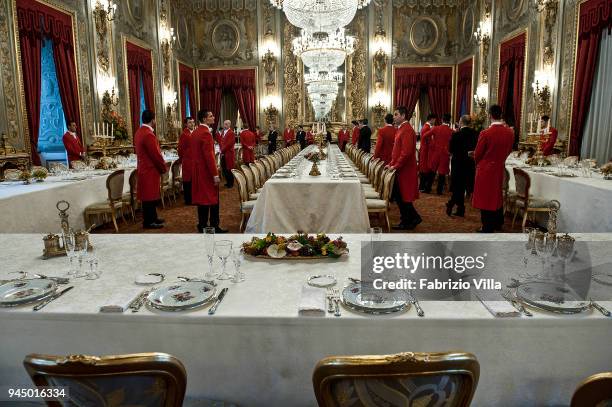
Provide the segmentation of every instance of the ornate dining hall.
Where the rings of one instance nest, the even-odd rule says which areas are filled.
[[[612,0],[0,0],[0,406],[159,407],[429,407],[433,406],[612,407]]]

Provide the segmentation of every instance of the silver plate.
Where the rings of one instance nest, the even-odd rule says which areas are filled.
[[[166,311],[178,311],[187,310],[199,307],[210,301],[215,297],[216,287],[208,282],[200,281],[187,281],[181,282],[169,283],[151,290],[147,297],[147,304],[155,308]]]
[[[373,301],[361,299],[361,284],[352,283],[345,287],[342,292],[342,299],[344,305],[356,311],[375,315],[395,313],[408,310],[410,308],[410,304],[404,292],[400,291],[397,291],[398,297],[405,297],[392,300],[381,299],[381,301]]]
[[[532,281],[520,285],[516,290],[517,297],[528,305],[540,309],[556,313],[571,314],[582,312],[590,308],[590,303],[582,300],[572,288],[562,282],[544,281]]]
[[[0,307],[11,307],[28,304],[38,301],[54,293],[57,288],[56,282],[50,279],[21,279],[7,282],[1,285],[0,286]]]
[[[315,275],[308,277],[307,281],[308,285],[315,287],[322,288],[334,286],[337,282],[336,277],[329,275]]]

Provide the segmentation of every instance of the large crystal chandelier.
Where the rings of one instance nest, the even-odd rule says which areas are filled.
[[[304,65],[312,70],[321,71],[334,71],[344,63],[346,57],[354,52],[355,42],[355,38],[345,34],[344,28],[340,28],[331,33],[320,32],[312,33],[306,30],[302,30],[302,35],[293,40],[293,52],[302,59]]]
[[[315,31],[332,31],[338,28],[348,25],[352,20],[357,10],[366,6],[370,3],[370,0],[270,0],[273,5],[278,8],[284,10],[286,16],[290,23],[298,27]]]

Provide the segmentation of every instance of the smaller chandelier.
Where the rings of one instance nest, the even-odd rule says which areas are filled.
[[[314,82],[325,81],[333,81],[338,83],[342,83],[344,76],[342,72],[335,71],[331,72],[325,71],[311,71],[304,74],[304,81],[306,84]]]
[[[302,35],[293,40],[293,52],[302,59],[303,63],[311,70],[333,72],[344,63],[346,57],[354,52],[355,46],[355,38],[351,36],[345,35],[345,30],[341,28],[332,33],[320,32],[311,33],[305,30],[302,31]]]

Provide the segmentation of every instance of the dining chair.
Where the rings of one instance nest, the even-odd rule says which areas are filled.
[[[182,407],[186,388],[186,372],[184,366],[177,358],[165,353],[139,353],[135,354],[104,356],[100,357],[81,355],[57,356],[37,354],[29,354],[23,362],[25,369],[37,387],[62,387],[69,388],[68,399],[59,399],[47,401],[49,407],[61,406],[82,406],[101,407],[113,405],[119,406]]]
[[[232,173],[238,186],[239,197],[240,199],[240,209],[241,215],[240,232],[243,232],[246,225],[246,221],[249,214],[251,213],[256,202],[256,200],[249,199],[249,195],[246,178],[242,172],[234,169],[232,169]]]
[[[375,213],[382,217],[384,213],[384,218],[386,223],[388,232],[391,232],[391,227],[389,219],[389,203],[395,177],[395,169],[385,169],[383,176],[383,181],[380,199],[366,199],[366,203],[368,214]]]
[[[315,367],[312,380],[315,394],[319,407],[338,407],[349,406],[353,407],[384,406],[392,407],[423,406],[465,407],[469,406],[478,383],[480,370],[478,361],[473,354],[459,352],[437,353],[419,353],[408,352],[390,355],[333,356],[322,359]]]
[[[130,211],[132,216],[132,219],[135,223],[135,212],[137,209],[138,204],[137,195],[137,190],[138,176],[137,169],[134,169],[130,174],[128,181],[129,185],[129,192],[123,193],[122,198],[124,205],[129,206]]]
[[[257,190],[255,182],[255,177],[251,168],[245,164],[241,164],[240,168],[246,179],[248,195],[250,200],[255,200],[259,196],[259,192]]]
[[[509,186],[510,182],[510,173],[508,169],[504,168],[503,194],[503,211],[505,215],[508,212],[512,213],[515,205],[516,197],[517,197],[516,192],[510,190]]]
[[[86,227],[91,224],[90,221],[91,216],[96,216],[96,224],[99,224],[99,216],[103,215],[103,221],[106,221],[106,215],[110,214],[116,232],[119,231],[117,223],[117,213],[119,213],[124,222],[127,223],[122,210],[129,205],[123,201],[124,174],[124,170],[116,170],[107,177],[106,182],[106,186],[108,197],[106,201],[95,203],[86,207],[84,213],[84,219]]]
[[[261,174],[259,173],[259,169],[255,163],[250,163],[249,166],[250,169],[253,174],[254,178],[255,190],[260,189],[263,183]]]
[[[550,214],[551,211],[560,209],[560,203],[555,200],[549,200],[539,197],[535,197],[530,194],[531,184],[531,178],[527,172],[519,168],[513,168],[515,180],[516,198],[514,202],[515,209],[512,224],[512,228],[514,227],[515,221],[519,211],[523,211],[522,229],[524,232],[527,219],[529,213],[541,213],[546,212]]]
[[[574,393],[571,400],[571,407],[608,407],[612,406],[612,372],[605,372],[592,375],[579,384]]]
[[[170,176],[171,174],[171,163],[166,162],[166,169],[165,173],[160,176],[161,181],[160,184],[160,191],[162,206],[165,210],[165,197],[172,198],[176,201],[176,195],[175,195]]]
[[[170,171],[171,175],[171,183],[175,197],[176,202],[176,197],[180,192],[182,188],[182,177],[181,173],[182,165],[179,160],[176,160],[171,163]]]

